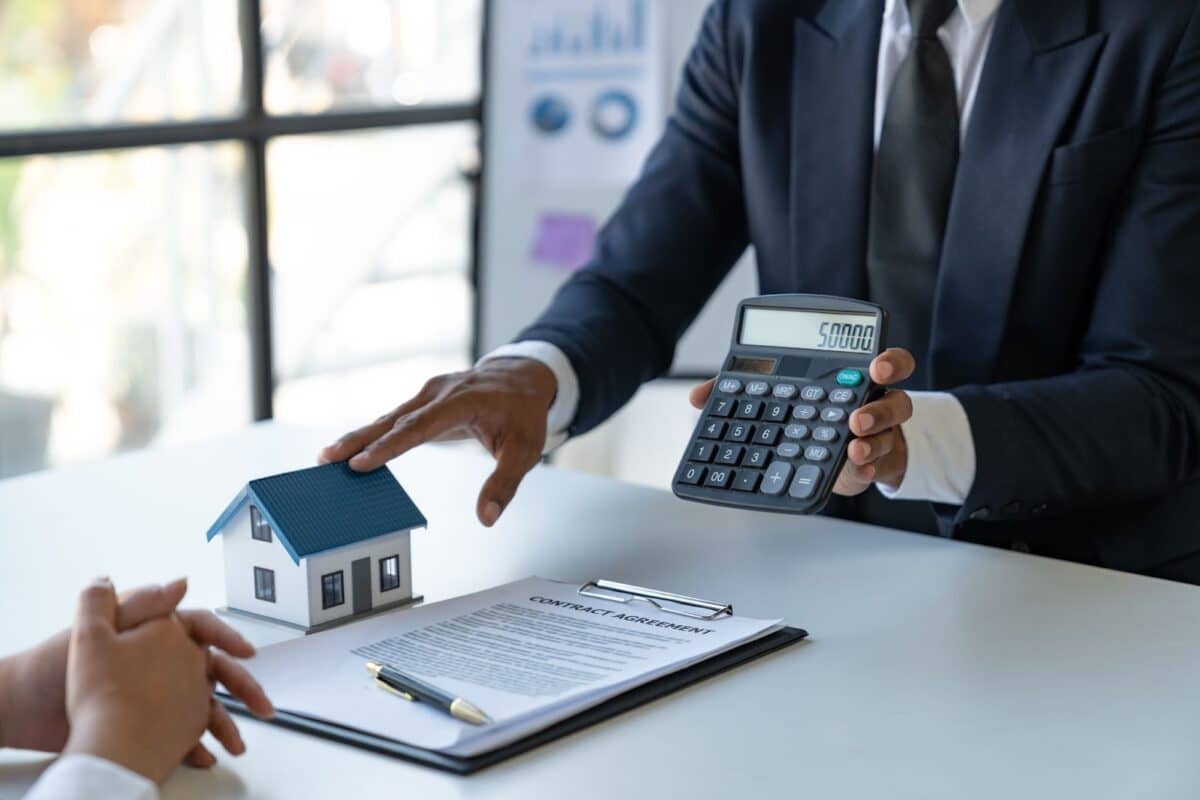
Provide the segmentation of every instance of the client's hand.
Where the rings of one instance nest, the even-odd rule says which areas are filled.
[[[849,422],[850,430],[857,438],[848,445],[846,464],[836,483],[834,492],[848,496],[860,494],[876,482],[895,489],[902,483],[907,469],[907,447],[900,425],[911,418],[913,411],[912,401],[903,390],[889,390],[882,398],[866,405],[852,413]],[[907,350],[892,348],[875,358],[870,367],[871,378],[877,385],[886,386],[898,384],[909,378],[915,369],[915,360]],[[692,406],[702,410],[716,382],[714,378],[694,388],[689,397]]]

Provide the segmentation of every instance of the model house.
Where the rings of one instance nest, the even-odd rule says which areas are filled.
[[[207,533],[207,540],[222,536],[228,610],[283,623],[311,632],[357,616],[409,603],[413,599],[410,532],[427,526],[426,519],[386,467],[364,475],[353,471],[343,462],[253,480],[238,494]]]

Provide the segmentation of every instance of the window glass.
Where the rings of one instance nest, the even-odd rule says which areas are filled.
[[[394,555],[380,560],[380,591],[386,591],[394,590],[400,586],[399,565],[399,555]]]
[[[242,148],[234,143],[0,160],[0,477],[95,458],[149,444],[198,440],[248,423],[252,414],[246,298],[247,262]]]
[[[275,579],[274,571],[269,569],[258,567],[254,567],[254,575],[255,597],[260,600],[274,603],[276,601],[275,592]]]
[[[464,123],[375,132],[282,138],[269,148],[273,317],[277,375],[276,418],[286,422],[343,425],[379,415],[381,405],[398,403],[434,373],[466,367],[469,361],[472,300],[470,261],[471,200],[469,187],[459,169],[474,151],[477,127]]]
[[[340,605],[344,603],[343,579],[343,572],[339,571],[322,576],[322,608],[326,609]]]
[[[241,69],[237,0],[191,0],[5,0],[0,3],[0,128],[16,129],[191,119],[234,114],[240,107]]]
[[[269,523],[261,515],[256,506],[250,505],[250,514],[252,538],[259,541],[268,542],[272,542],[272,531]]]
[[[317,113],[329,110],[475,101],[479,93],[482,0],[265,0],[262,5],[266,82],[264,100],[270,113]]]

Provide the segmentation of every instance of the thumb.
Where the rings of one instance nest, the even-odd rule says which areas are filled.
[[[713,378],[695,387],[690,391],[689,398],[690,403],[697,409],[702,410],[712,391],[717,378]]]
[[[500,515],[513,498],[525,474],[537,464],[540,459],[540,453],[533,448],[509,444],[498,453],[496,469],[485,482],[480,494],[477,506],[477,514],[481,522],[488,527],[494,525]]]
[[[97,579],[80,594],[77,611],[76,623],[77,627],[92,627],[99,624],[115,631],[118,603],[115,590],[110,580],[105,576]]]

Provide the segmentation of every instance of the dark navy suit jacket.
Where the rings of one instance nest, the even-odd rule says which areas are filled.
[[[962,508],[939,509],[944,533],[983,543],[1030,542],[1035,552],[1058,553],[1127,570],[1145,571],[1200,552],[1200,4],[1195,0],[1006,0],[999,12],[961,158],[940,268],[930,353],[931,387],[956,394],[969,416],[977,457],[977,478]],[[801,292],[863,297],[877,58],[884,0],[719,0],[710,7],[685,71],[675,113],[640,177],[603,231],[593,261],[564,285],[546,312],[519,338],[551,341],[568,355],[580,379],[581,399],[574,432],[590,429],[615,412],[643,384],[668,370],[675,344],[748,244],[755,247],[762,293]]]

